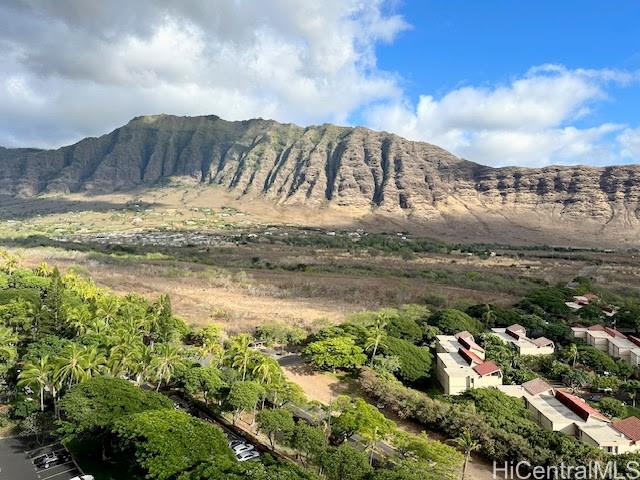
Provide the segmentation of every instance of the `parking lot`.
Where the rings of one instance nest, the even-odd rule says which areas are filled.
[[[19,438],[0,439],[0,480],[69,480],[81,474],[62,445],[54,444],[34,448],[28,439]],[[44,458],[49,458],[49,463],[45,462]]]

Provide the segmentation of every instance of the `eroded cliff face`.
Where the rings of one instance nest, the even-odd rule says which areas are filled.
[[[535,229],[546,223],[549,228],[561,227],[553,223],[584,224],[592,231],[612,227],[622,234],[635,232],[640,224],[640,166],[600,167],[551,167],[539,169],[485,167],[459,158],[436,146],[420,142],[412,142],[388,133],[327,125],[305,128],[261,119],[230,123],[215,116],[181,117],[160,115],[138,118],[107,135],[83,140],[76,144],[56,150],[0,149],[0,195],[31,196],[41,193],[89,192],[100,193],[124,190],[143,185],[155,185],[172,176],[191,177],[202,183],[222,186],[240,197],[263,198],[282,205],[303,205],[315,208],[327,205],[371,210],[415,219],[445,223],[459,221],[475,223],[480,229],[504,221],[506,225],[517,223]]]

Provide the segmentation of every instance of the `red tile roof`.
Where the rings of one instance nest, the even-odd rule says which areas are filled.
[[[605,421],[609,421],[608,417],[598,410],[591,406],[585,401],[579,397],[562,391],[557,390],[555,393],[555,398],[581,418],[586,421],[590,418],[594,418]]]
[[[521,385],[529,394],[534,396],[548,391],[554,388],[546,382],[540,378],[537,378],[525,383]]]
[[[612,424],[613,427],[635,443],[636,442],[640,441],[640,419],[633,416],[625,419],[614,422]]]
[[[466,362],[470,365],[474,363],[481,363],[484,361],[479,356],[465,348],[461,347],[460,347],[458,351],[459,354],[464,358]]]
[[[501,371],[500,367],[492,361],[486,361],[482,363],[473,367],[473,370],[481,376],[485,376]]]
[[[608,333],[610,335],[614,337],[622,338],[626,338],[626,336],[620,332],[614,329],[608,327],[604,327],[604,331]]]

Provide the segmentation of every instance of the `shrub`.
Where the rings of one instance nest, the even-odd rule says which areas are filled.
[[[427,378],[430,374],[432,362],[432,356],[428,348],[416,346],[409,341],[398,338],[388,337],[382,347],[385,354],[398,357],[400,363],[400,367],[396,374],[402,379],[408,382],[415,382]]]

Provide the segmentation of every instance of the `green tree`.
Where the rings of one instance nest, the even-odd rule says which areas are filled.
[[[86,347],[73,343],[69,343],[64,349],[56,360],[55,379],[62,385],[69,387],[76,383],[80,383],[90,378],[89,367],[89,356]]]
[[[44,412],[44,397],[45,389],[51,385],[53,376],[53,366],[48,357],[44,356],[37,362],[26,362],[19,376],[18,386],[28,386],[38,389],[40,398],[40,410]]]
[[[242,381],[246,380],[248,366],[255,353],[251,348],[251,337],[246,334],[242,334],[236,336],[231,339],[228,351],[228,356],[231,362],[231,367],[238,369],[242,374]]]
[[[429,376],[432,364],[432,356],[428,348],[423,347],[419,347],[405,340],[392,337],[388,337],[384,349],[385,354],[398,357],[400,361],[400,368],[396,373],[402,379],[408,382],[414,382],[425,379]]]
[[[620,418],[626,416],[627,412],[627,408],[625,404],[619,400],[612,397],[604,397],[598,405],[599,410],[611,417]]]
[[[327,446],[327,441],[326,436],[323,430],[317,427],[311,426],[302,421],[297,423],[289,442],[292,448],[294,448],[297,452],[303,456],[305,465],[310,461],[318,463],[322,454]]]
[[[463,312],[455,309],[445,309],[436,313],[430,317],[429,322],[432,325],[440,329],[443,333],[452,335],[462,331],[467,331],[475,335],[477,335],[483,332],[484,328],[483,324],[479,321]]]
[[[344,443],[337,448],[331,447],[325,450],[321,456],[321,464],[324,474],[328,480],[361,480],[367,477],[372,470],[366,455],[356,450],[348,444]]]
[[[264,394],[264,389],[259,383],[252,381],[241,381],[232,385],[227,398],[228,403],[234,413],[233,418],[233,423],[235,424],[242,413],[245,411],[255,410],[258,403]]]
[[[365,351],[372,351],[370,363],[370,366],[373,366],[379,347],[384,346],[384,342],[387,335],[385,329],[387,325],[387,319],[386,314],[382,313],[377,316],[370,335],[367,339],[365,345]]]
[[[20,338],[17,333],[14,332],[13,329],[0,325],[0,362],[4,362],[6,363],[11,362],[16,359],[18,355],[17,348],[17,344]]]
[[[181,349],[178,345],[164,343],[160,343],[155,346],[153,353],[153,357],[150,364],[150,368],[157,382],[156,391],[160,389],[162,382],[168,383],[172,378],[177,368],[184,366],[185,362]]]
[[[184,368],[180,375],[180,379],[185,392],[192,396],[202,394],[207,405],[215,396],[218,391],[223,387],[224,383],[220,376],[218,368],[195,366]]]
[[[181,472],[188,471],[212,458],[233,459],[224,434],[218,427],[179,411],[164,409],[160,410],[151,410],[127,416],[116,421],[114,429],[124,449],[131,451],[136,462],[147,474],[146,478],[154,480],[167,480],[176,478]]]
[[[338,368],[354,369],[362,366],[366,360],[366,356],[363,352],[362,348],[356,345],[352,337],[343,336],[341,337],[335,337],[317,341],[309,344],[304,351],[304,354],[309,357],[318,367],[331,369],[335,371]]]
[[[276,437],[280,442],[286,442],[293,434],[295,427],[295,423],[291,411],[284,409],[266,409],[258,412],[256,419],[259,430],[263,433],[268,436],[272,448],[275,448]]]

